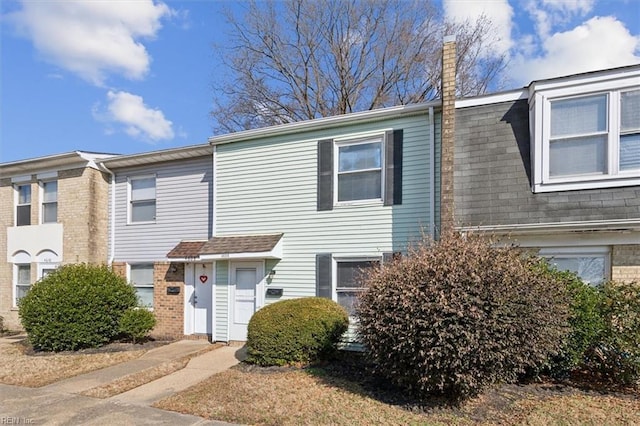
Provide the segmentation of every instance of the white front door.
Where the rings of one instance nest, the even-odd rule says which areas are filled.
[[[247,335],[247,326],[251,317],[262,304],[261,296],[263,273],[263,266],[261,262],[235,262],[231,264],[231,288],[230,331],[230,340],[246,341]]]
[[[194,288],[193,299],[194,321],[194,334],[212,334],[212,286],[213,280],[212,267],[211,263],[203,264],[198,263],[194,265]]]

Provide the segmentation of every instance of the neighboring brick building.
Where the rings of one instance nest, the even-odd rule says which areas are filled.
[[[0,271],[0,316],[4,317],[5,325],[10,328],[19,328],[19,322],[16,301],[28,290],[29,286],[51,270],[62,264],[73,263],[107,263],[108,189],[109,176],[99,170],[95,162],[110,155],[76,151],[71,153],[55,155],[0,164]]]
[[[640,65],[533,82],[525,89],[456,101],[455,142],[453,162],[455,223],[460,230],[478,230],[508,237],[521,246],[538,249],[541,255],[551,258],[560,267],[573,270],[591,283],[606,280],[640,281]],[[443,136],[443,145],[454,143]]]

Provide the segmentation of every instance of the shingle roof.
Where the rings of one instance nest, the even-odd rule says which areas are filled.
[[[283,236],[280,232],[279,234],[263,235],[234,236],[216,237],[210,238],[202,248],[200,254],[246,253],[267,252],[272,250]]]
[[[167,254],[167,258],[172,259],[195,259],[202,255],[226,254],[239,253],[254,253],[267,252],[272,251],[282,237],[282,233],[277,234],[261,235],[232,236],[213,237],[207,241],[181,241]]]
[[[167,258],[184,258],[182,259],[196,258],[198,257],[203,246],[205,245],[206,241],[182,241],[167,254]]]

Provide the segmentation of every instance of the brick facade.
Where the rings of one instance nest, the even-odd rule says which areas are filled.
[[[156,262],[154,265],[154,313],[157,320],[157,324],[152,333],[153,337],[174,338],[178,337],[182,338],[184,334],[184,263]],[[179,294],[167,294],[167,287],[179,287]]]
[[[441,146],[440,195],[441,199],[440,218],[440,226],[442,230],[449,228],[454,224],[454,148],[456,114],[455,105],[456,87],[455,83],[456,77],[456,54],[455,39],[451,40],[447,39],[444,44],[442,55],[442,105]]]
[[[612,280],[623,282],[636,282],[640,283],[640,245],[619,245],[613,247],[611,262],[612,264]]]
[[[63,234],[61,260],[61,264],[77,263],[81,262],[98,264],[107,262],[108,225],[108,176],[93,168],[82,167],[73,169],[59,171],[57,175],[57,222],[62,224]],[[13,307],[13,264],[6,261],[13,253],[7,253],[7,229],[14,227],[15,205],[15,190],[10,178],[0,179],[0,197],[3,201],[0,205],[0,276],[0,316],[3,316],[7,327],[13,329],[21,329],[17,309]],[[37,226],[40,222],[40,185],[35,172],[31,177],[31,226]],[[31,270],[31,282],[38,280],[38,265],[34,258],[38,253],[30,253],[32,257]]]

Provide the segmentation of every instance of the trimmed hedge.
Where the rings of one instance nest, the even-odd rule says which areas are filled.
[[[29,341],[36,350],[59,351],[101,346],[111,341],[120,331],[119,322],[124,312],[138,304],[135,289],[125,279],[117,275],[105,266],[96,266],[84,264],[62,266],[34,284],[26,295],[19,303],[19,314],[21,322],[28,335]]]
[[[523,374],[537,371],[545,365],[550,356],[557,355],[568,333],[569,301],[565,287],[550,273],[546,262],[536,257],[526,256],[514,247],[495,246],[488,240],[472,234],[462,235],[449,233],[436,242],[427,242],[411,250],[408,256],[371,271],[366,278],[367,287],[356,309],[359,319],[359,335],[367,349],[366,353],[379,373],[394,383],[421,397],[435,392],[456,401],[476,395],[492,384],[515,381]]]
[[[155,327],[156,323],[155,315],[150,311],[145,308],[139,307],[141,308],[131,308],[124,312],[119,321],[119,329],[121,334],[127,338],[131,339],[134,343],[146,337],[151,330]]]
[[[310,297],[304,298],[280,301],[266,306],[256,312],[250,320],[248,327],[247,348],[248,362],[263,366],[297,364],[306,364],[326,359],[334,353],[341,337],[348,328],[348,316],[344,309],[334,301],[324,298]]]

